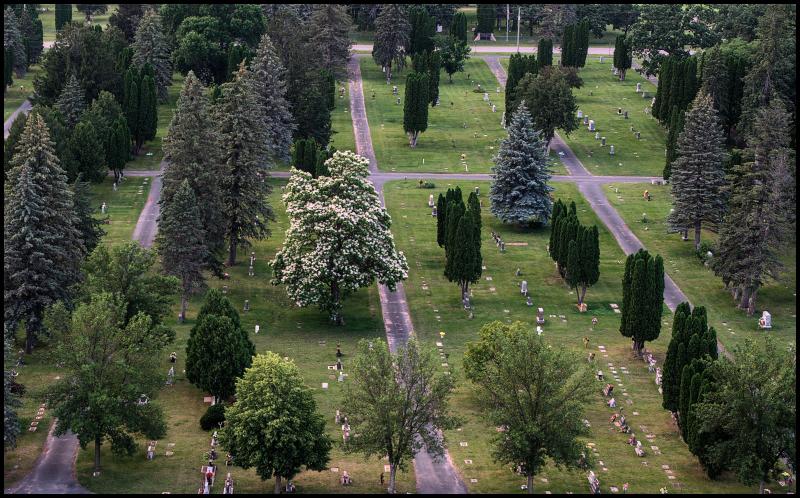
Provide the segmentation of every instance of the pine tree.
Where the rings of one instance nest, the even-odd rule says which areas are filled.
[[[159,229],[157,239],[157,245],[165,273],[179,278],[181,282],[181,304],[179,320],[182,324],[185,319],[189,296],[204,287],[205,283],[202,271],[210,257],[206,243],[206,238],[197,199],[188,179],[184,179],[170,201],[162,204],[158,223]]]
[[[72,74],[63,89],[56,103],[56,108],[61,112],[65,119],[67,126],[71,129],[75,127],[86,107],[85,94],[74,74]]]
[[[215,107],[217,126],[216,133],[219,140],[223,170],[220,175],[225,219],[225,235],[229,245],[228,265],[235,265],[237,248],[241,246],[246,247],[250,245],[249,239],[262,239],[271,234],[266,223],[276,220],[273,211],[267,201],[272,187],[265,181],[270,163],[265,130],[261,129],[262,119],[259,113],[245,113],[241,109],[253,109],[259,103],[249,81],[248,70],[242,65],[233,81],[223,85],[223,97]]]
[[[4,142],[4,183],[7,181],[9,172],[12,166],[12,160],[17,151],[17,146],[23,134],[28,116],[26,113],[19,113],[13,122],[9,130],[9,133]]]
[[[107,175],[107,168],[103,143],[92,122],[82,120],[75,127],[68,141],[66,157],[64,163],[68,181],[73,181],[80,176],[86,180],[95,183],[101,183]]]
[[[466,14],[462,12],[456,12],[453,18],[450,29],[450,34],[457,39],[465,43],[469,42],[467,27],[467,21]]]
[[[102,228],[103,221],[95,217],[96,208],[91,207],[93,199],[90,184],[78,178],[71,186],[73,197],[75,214],[77,222],[76,226],[81,235],[81,239],[85,248],[87,253],[91,253],[100,242],[102,238],[106,233]]]
[[[385,68],[387,83],[391,80],[393,67],[399,71],[405,67],[406,59],[406,52],[405,47],[409,46],[411,26],[404,8],[401,4],[385,4],[375,22],[376,27],[372,55],[375,62]],[[464,28],[466,31],[466,17],[462,14],[464,21]]]
[[[172,62],[168,42],[164,33],[160,16],[153,9],[147,9],[140,21],[136,30],[135,40],[132,45],[134,52],[132,59],[133,65],[140,69],[148,63],[152,67],[155,73],[155,83],[159,102],[164,103],[168,100],[168,90],[172,80]]]
[[[57,32],[60,32],[63,26],[71,22],[72,20],[72,4],[60,4],[56,3],[55,6],[55,28]]]
[[[532,120],[524,101],[514,114],[508,129],[509,136],[501,142],[497,156],[494,158],[493,179],[490,189],[491,212],[503,222],[527,225],[534,223],[545,224],[550,217],[553,205],[549,195],[553,189],[548,185],[551,175],[545,150],[545,144],[540,131],[534,131]]]
[[[13,67],[18,78],[22,78],[26,72],[28,63],[26,53],[25,43],[18,18],[10,7],[7,7],[4,14],[4,49],[8,50],[13,55],[12,59]]]
[[[14,334],[21,323],[25,323],[26,337],[25,352],[31,352],[42,329],[42,320],[45,308],[59,300],[68,300],[71,286],[77,282],[80,276],[79,265],[86,251],[77,228],[72,193],[58,159],[53,152],[53,144],[43,118],[35,113],[29,117],[9,174],[9,185],[14,186],[6,191],[4,214],[4,272],[6,276],[4,298],[4,319],[10,334]]]
[[[417,142],[419,135],[427,129],[428,123],[429,83],[429,75],[425,72],[410,72],[406,79],[403,124],[404,130],[409,137],[409,141],[412,148],[416,147]]]
[[[754,313],[758,290],[767,281],[777,279],[783,268],[779,255],[791,237],[792,229],[790,215],[795,208],[786,190],[794,181],[790,173],[791,157],[789,133],[790,116],[785,110],[785,104],[778,99],[773,99],[768,107],[760,110],[754,125],[755,135],[750,138],[749,145],[755,160],[735,167],[727,212],[720,230],[717,253],[711,263],[714,271],[732,291],[739,308],[746,309],[750,316]]]
[[[309,32],[312,33],[309,40],[310,48],[320,61],[320,69],[325,69],[338,78],[344,78],[346,71],[346,64],[350,57],[351,44],[349,34],[352,23],[345,5],[331,4],[316,4],[309,21]]]
[[[674,208],[667,217],[667,223],[671,230],[680,232],[694,227],[695,250],[699,251],[702,224],[714,231],[721,221],[725,207],[723,191],[725,185],[723,165],[726,158],[725,147],[725,138],[711,98],[707,93],[701,92],[695,99],[691,108],[686,116],[684,128],[678,139],[676,160],[672,163],[670,179]]]
[[[543,38],[539,40],[537,50],[537,61],[539,67],[552,66],[553,54],[553,44],[551,39]]]

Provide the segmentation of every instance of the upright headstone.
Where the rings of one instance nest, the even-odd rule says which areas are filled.
[[[596,131],[595,128],[595,121],[593,120],[589,120],[589,124],[588,122],[589,127],[589,131]]]
[[[588,116],[585,115],[583,118],[583,123],[584,125],[588,125],[589,124],[589,120]]]
[[[624,115],[624,119],[628,119],[629,118],[628,113],[628,111],[626,110],[623,115]]]
[[[641,83],[637,83],[636,86],[636,92],[639,93],[642,91]]]
[[[487,102],[489,101],[489,96],[488,92],[484,92],[483,100]]]
[[[599,140],[601,138],[599,132],[596,132],[595,135],[595,140]]]
[[[606,137],[601,137],[601,146],[605,146],[606,144]]]
[[[435,205],[434,201],[434,197],[432,193],[431,195],[430,193],[428,201],[428,205],[429,207],[433,207]]]
[[[102,214],[106,214],[107,208],[107,206],[105,202],[103,202],[101,206],[101,212]]]
[[[635,134],[637,140],[639,140],[641,136],[641,133],[637,131]]]
[[[615,150],[614,145],[611,145],[610,148],[610,155],[615,155]]]
[[[577,113],[577,118],[583,118],[583,112],[582,110],[578,110]]]
[[[250,309],[250,305],[249,300],[245,300],[244,303],[243,311],[246,312],[248,312]]]
[[[257,335],[259,333],[260,329],[260,325],[256,324],[255,327],[255,334]]]
[[[494,104],[492,104],[492,110],[493,114],[494,112],[498,112],[496,110],[496,105]]]
[[[520,289],[521,293],[522,294],[527,296],[528,290],[528,284],[526,280],[523,280],[521,283]]]

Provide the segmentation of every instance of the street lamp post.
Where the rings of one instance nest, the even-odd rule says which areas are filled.
[[[517,53],[519,53],[520,37],[521,14],[521,7],[518,7],[517,32]]]

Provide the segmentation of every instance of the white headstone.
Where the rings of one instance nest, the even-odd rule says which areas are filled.
[[[523,280],[521,284],[521,293],[523,294],[527,294],[528,290],[528,284],[526,280]]]
[[[589,120],[588,127],[589,125],[589,131],[595,131],[595,121],[593,120]]]
[[[442,25],[438,24],[437,25],[436,32],[438,33],[442,33],[443,29]]]
[[[611,145],[610,148],[610,155],[614,156],[613,155],[615,154],[615,150],[614,145]]]
[[[636,86],[636,92],[638,93],[642,91],[641,84],[642,83],[637,83]]]
[[[429,196],[428,205],[429,207],[433,207],[434,205],[434,198],[433,194],[430,194]]]
[[[258,325],[255,325],[255,334],[258,334],[260,329],[260,325],[256,324]]]
[[[496,112],[496,105],[494,104],[492,104],[492,112]]]
[[[596,132],[595,135],[595,140],[599,140],[600,139],[600,135],[599,132]]]
[[[105,202],[103,202],[101,208],[101,212],[102,214],[106,214],[107,208],[107,206]]]
[[[582,110],[578,110],[577,113],[577,117],[579,118],[583,118],[583,112]]]
[[[488,102],[489,100],[489,96],[488,92],[484,92],[483,100]]]

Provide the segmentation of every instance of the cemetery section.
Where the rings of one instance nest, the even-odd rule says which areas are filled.
[[[758,293],[755,316],[747,316],[746,311],[735,308],[732,295],[724,289],[720,281],[695,253],[692,233],[689,241],[682,241],[679,233],[667,233],[665,219],[672,206],[670,187],[646,184],[609,184],[603,186],[606,196],[625,222],[646,247],[664,257],[665,270],[685,293],[692,303],[705,306],[708,311],[709,325],[716,329],[718,339],[728,349],[748,338],[756,338],[768,334],[778,338],[785,343],[796,343],[796,255],[794,247],[784,253],[781,259],[787,269],[781,282],[768,282]],[[758,322],[762,310],[767,310],[772,316],[772,328],[768,331],[759,329]],[[707,230],[702,231],[702,240],[712,252],[718,236]],[[645,190],[649,193],[652,200],[647,202],[644,197]]]
[[[597,398],[587,408],[587,419],[592,429],[592,452],[596,462],[594,468],[604,493],[629,481],[631,492],[656,493],[665,485],[670,492],[752,492],[729,476],[718,482],[708,480],[682,440],[669,413],[661,407],[662,398],[655,383],[655,372],[649,372],[646,362],[631,359],[630,340],[619,334],[619,319],[611,304],[620,305],[624,255],[605,226],[601,224],[573,184],[555,183],[553,197],[576,202],[578,216],[582,223],[597,224],[600,235],[600,281],[587,292],[588,313],[578,313],[574,292],[565,286],[547,252],[549,229],[529,231],[500,223],[488,210],[488,182],[453,181],[448,185],[444,179],[434,190],[419,189],[414,181],[392,182],[385,184],[386,202],[394,221],[393,230],[399,248],[407,255],[410,271],[405,287],[416,333],[427,346],[436,345],[442,356],[443,369],[457,376],[457,387],[452,401],[453,411],[464,418],[463,428],[445,432],[451,457],[472,492],[491,493],[518,493],[526,478],[492,461],[490,442],[498,429],[487,425],[476,390],[464,377],[462,361],[466,343],[477,339],[479,327],[495,319],[509,323],[520,320],[535,328],[536,308],[543,307],[545,323],[542,327],[544,339],[580,352],[584,358],[595,352],[594,369],[603,371],[604,381],[596,380]],[[479,187],[482,210],[482,253],[484,269],[480,281],[472,287],[474,317],[471,321],[460,300],[460,289],[441,275],[445,251],[436,244],[436,223],[426,203],[431,191],[435,196],[458,184],[465,195]],[[549,466],[535,481],[536,491],[585,493],[589,490],[585,471],[563,471]],[[663,365],[671,329],[671,315],[665,306],[660,337],[645,348],[653,353],[657,365]],[[621,434],[609,419],[621,407],[633,434],[642,441],[646,456],[638,458],[633,447],[626,444],[630,434]],[[617,410],[606,405],[609,399],[600,392],[608,381],[614,384]],[[519,287],[525,279],[534,305],[528,307]],[[506,244],[503,254],[490,235],[494,230]],[[675,485],[661,467],[667,464],[677,477]],[[592,317],[598,317],[598,325],[592,326]],[[589,337],[588,347],[584,347],[583,337]]]

